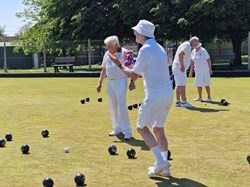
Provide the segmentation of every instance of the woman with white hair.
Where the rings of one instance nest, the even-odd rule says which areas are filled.
[[[125,133],[124,139],[127,140],[131,139],[131,132],[130,123],[126,101],[127,83],[127,75],[118,67],[113,63],[109,56],[116,56],[124,65],[125,61],[124,57],[127,50],[121,47],[117,36],[108,36],[104,41],[108,50],[104,55],[102,63],[102,69],[97,87],[98,94],[101,90],[103,81],[107,75],[106,93],[108,98],[108,102],[109,108],[113,129],[113,131],[109,133],[109,136],[116,136],[121,133]],[[134,81],[131,81],[129,86],[130,90],[135,89]]]
[[[207,94],[207,102],[212,102],[211,96],[210,93],[210,77],[212,74],[212,68],[210,56],[205,48],[203,48],[201,43],[200,43],[192,50],[191,55],[191,60],[189,77],[192,77],[193,75],[193,69],[195,72],[195,76],[194,85],[197,87],[198,91],[198,98],[194,99],[194,101],[202,101],[202,87],[204,86],[206,90]]]

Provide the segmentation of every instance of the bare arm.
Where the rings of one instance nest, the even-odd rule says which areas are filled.
[[[212,63],[210,57],[208,60],[207,58],[207,63],[208,61],[210,75],[212,75],[213,71],[212,70]]]
[[[105,78],[106,74],[106,70],[104,67],[101,71],[100,76],[98,83],[97,88],[96,87],[98,94],[101,90],[103,81]]]
[[[117,57],[113,57],[109,55],[110,59],[122,70],[125,74],[133,80],[135,81],[136,80],[139,78],[139,75],[135,73],[130,69],[120,63],[119,59]]]
[[[185,53],[182,51],[183,52],[179,53],[178,57],[179,55],[180,69],[183,73],[185,70],[184,63],[184,59],[183,61]]]
[[[190,68],[189,77],[192,77],[193,75],[194,66],[194,62],[195,61],[191,60]]]

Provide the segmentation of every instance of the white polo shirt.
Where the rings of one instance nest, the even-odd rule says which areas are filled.
[[[193,49],[191,54],[191,58],[195,63],[195,69],[196,73],[198,71],[202,71],[209,70],[209,66],[207,61],[210,57],[207,51],[207,50],[202,47],[201,46],[200,50],[196,51],[197,50]]]
[[[164,92],[169,89],[173,89],[172,88],[169,75],[168,59],[166,51],[153,39],[148,39],[141,48],[138,55],[135,65],[132,71],[137,74],[143,76],[144,88],[145,93],[147,97],[154,94]]]
[[[109,57],[109,51],[106,51],[106,53],[104,55],[102,63],[102,67],[107,69],[106,70],[107,78],[113,80],[121,79],[123,78],[127,78],[127,75],[113,62],[112,61]],[[123,55],[127,50],[128,49],[122,48],[121,52],[117,52],[116,55],[118,58],[121,64],[124,64],[124,60]]]
[[[172,70],[179,69],[180,69],[180,64],[179,55],[181,52],[185,52],[184,53],[183,61],[184,65],[186,71],[189,67],[191,62],[191,46],[189,42],[187,41],[185,42],[184,42],[179,46],[175,55],[172,67]]]

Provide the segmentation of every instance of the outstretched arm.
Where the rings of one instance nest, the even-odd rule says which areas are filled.
[[[122,64],[121,64],[119,60],[116,56],[114,57],[109,55],[110,59],[122,70],[125,74],[133,80],[135,81],[136,80],[139,78],[139,75],[133,72],[133,71]]]
[[[106,74],[106,70],[104,67],[101,71],[100,76],[97,87],[96,88],[98,93],[101,91],[102,87],[103,80],[105,79]]]

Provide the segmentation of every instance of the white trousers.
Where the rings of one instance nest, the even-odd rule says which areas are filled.
[[[106,93],[107,93],[109,109],[113,128],[115,132],[131,132],[130,122],[128,114],[127,104],[126,104],[127,82],[127,78],[122,78],[124,79],[114,80],[107,80]]]

